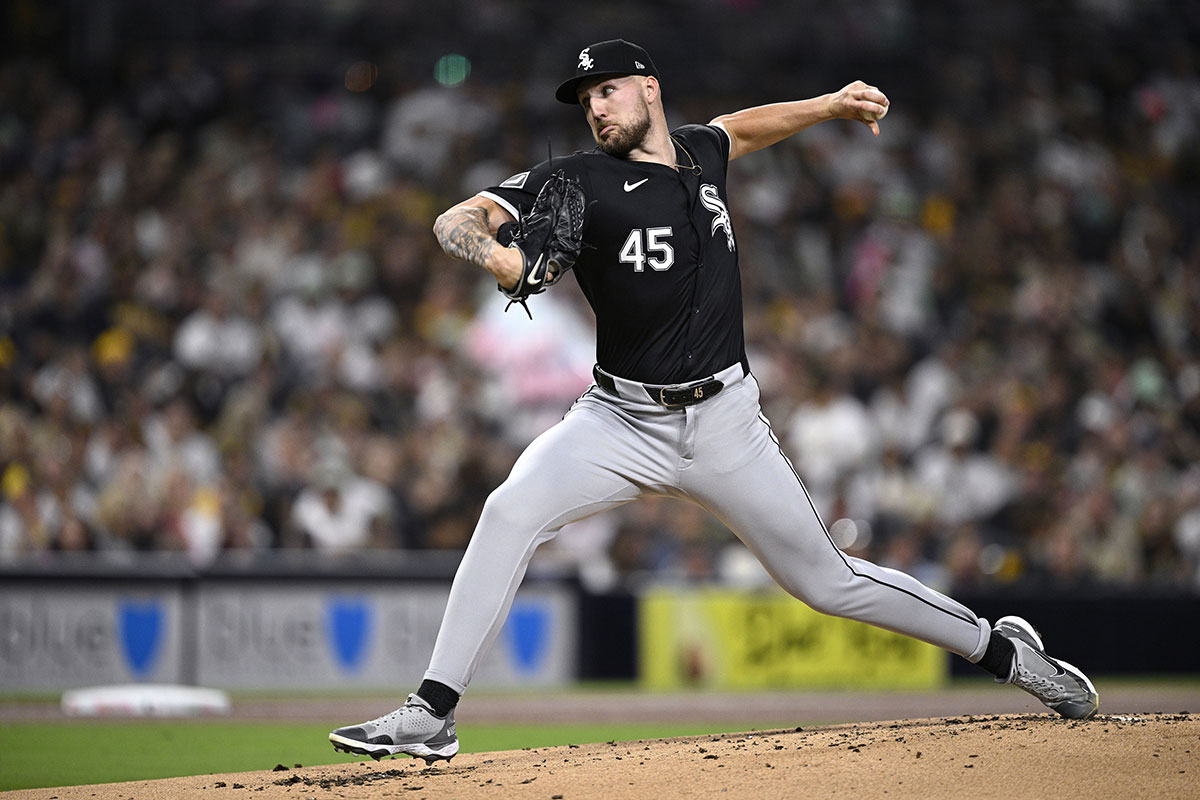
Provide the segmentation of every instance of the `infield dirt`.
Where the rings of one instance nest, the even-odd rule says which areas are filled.
[[[310,798],[400,798],[440,800],[487,798],[536,798],[540,800],[575,800],[598,798],[894,798],[1113,798],[1200,798],[1200,715],[1182,714],[1102,715],[1088,722],[1069,722],[1048,714],[1004,714],[874,722],[682,738],[579,745],[465,755],[427,767],[422,761],[395,759],[309,767],[281,765],[275,770],[3,793],[4,800],[306,800]]]

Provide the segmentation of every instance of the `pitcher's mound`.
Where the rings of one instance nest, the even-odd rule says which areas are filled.
[[[1073,722],[1041,714],[980,716],[853,724],[815,728],[566,746],[459,756],[432,766],[407,758],[336,765],[102,785],[19,791],[5,796],[6,800],[118,800],[150,798],[276,800],[316,797],[421,799],[535,798],[539,800],[721,798],[749,799],[814,797],[983,799],[1140,797],[1160,799],[1200,797],[1200,717],[1191,714],[1101,715],[1088,722]]]

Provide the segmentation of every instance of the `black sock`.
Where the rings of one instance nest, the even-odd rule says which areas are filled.
[[[1015,653],[1012,643],[1005,637],[993,631],[986,651],[981,660],[977,662],[980,667],[998,677],[1007,680],[1011,672],[1012,664]]]
[[[460,695],[451,688],[439,682],[425,679],[416,693],[432,707],[435,714],[440,717],[445,717],[458,703]]]

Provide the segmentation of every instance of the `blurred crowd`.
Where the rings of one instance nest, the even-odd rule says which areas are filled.
[[[569,65],[548,71],[546,58],[437,61],[429,43],[398,57],[381,50],[359,58],[331,42],[286,56],[277,44],[131,48],[104,82],[53,56],[17,52],[0,63],[0,562],[63,552],[181,551],[200,567],[228,553],[304,548],[333,555],[372,548],[461,550],[469,539],[481,505],[531,438],[554,423],[589,383],[594,341],[590,312],[570,279],[530,302],[534,320],[513,312],[481,271],[444,257],[429,229],[440,210],[556,152],[589,146],[582,115],[550,101],[548,88]],[[971,3],[922,11],[900,0],[805,7],[803,35],[824,40],[825,67],[795,80],[772,3],[713,3],[738,20],[738,35],[696,71],[681,52],[643,37],[659,64],[671,123],[703,120],[747,105],[834,90],[861,76],[893,98],[880,138],[851,123],[828,123],[731,165],[731,206],[742,254],[748,348],[766,413],[840,547],[952,591],[1003,586],[1200,589],[1200,66],[1183,16],[1177,41],[1156,39],[1173,4],[1090,1],[1046,18],[1030,3],[978,15]],[[660,580],[768,581],[721,523],[678,500],[650,499],[571,526],[540,551],[534,565],[570,566],[596,587]],[[504,44],[494,4],[484,4],[470,31],[489,25]],[[935,50],[921,44],[970,35],[979,45]],[[887,20],[886,35],[861,30],[860,15]],[[603,37],[574,32],[560,50]]]

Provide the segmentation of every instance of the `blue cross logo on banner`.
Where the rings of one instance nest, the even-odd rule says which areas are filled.
[[[372,611],[366,600],[359,598],[346,598],[331,601],[327,609],[326,632],[337,664],[346,672],[356,672],[362,668],[372,631]]]
[[[139,601],[129,600],[119,602],[117,610],[117,620],[118,638],[127,665],[132,673],[139,678],[146,678],[152,672],[163,636],[164,616],[161,604],[155,600],[147,600]]]
[[[550,616],[550,612],[544,602],[521,602],[514,602],[504,629],[504,634],[514,657],[514,662],[520,672],[533,673],[537,671],[548,644]]]

